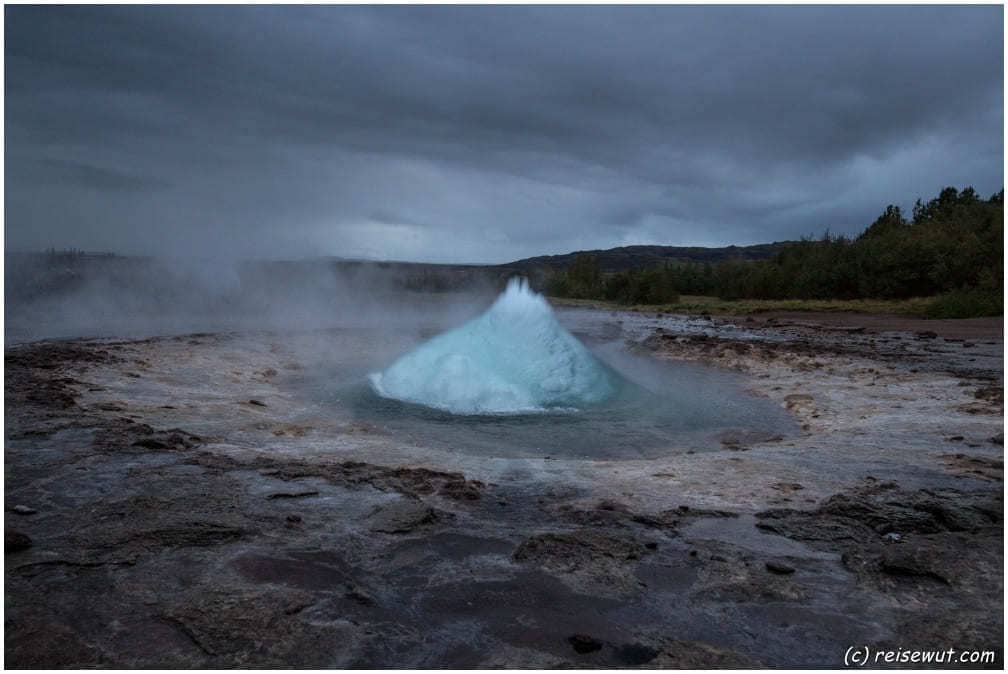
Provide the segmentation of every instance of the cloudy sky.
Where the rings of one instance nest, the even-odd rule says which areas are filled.
[[[630,244],[721,245],[783,240],[813,233],[859,231],[892,201],[909,207],[915,198],[933,196],[943,185],[973,185],[986,196],[1003,185],[1003,24],[1001,7],[370,7],[5,7],[5,221],[7,250],[71,247],[119,252],[284,257],[327,255],[448,262],[500,262],[533,255]]]

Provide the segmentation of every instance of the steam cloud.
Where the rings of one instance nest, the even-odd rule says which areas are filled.
[[[475,315],[491,301],[500,281],[476,273],[444,292],[422,292],[411,288],[410,282],[426,273],[405,267],[322,259],[285,262],[245,262],[218,259],[144,258],[97,255],[7,253],[5,257],[5,344],[41,339],[109,337],[135,338],[201,332],[242,331],[300,332],[336,328],[386,329],[419,334],[455,326]]]

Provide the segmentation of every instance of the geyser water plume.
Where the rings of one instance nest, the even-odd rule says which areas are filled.
[[[588,349],[559,323],[545,298],[531,290],[524,280],[512,279],[505,290],[485,313],[457,328],[437,336],[401,357],[384,371],[370,375],[372,386],[379,395],[459,414],[512,414],[576,408],[604,401],[615,392],[614,375],[591,354]]]

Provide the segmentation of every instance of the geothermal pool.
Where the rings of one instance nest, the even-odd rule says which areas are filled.
[[[306,382],[307,390],[323,409],[327,406],[345,406],[354,419],[368,423],[375,430],[414,444],[493,457],[615,459],[653,458],[678,452],[721,449],[722,438],[764,438],[792,433],[796,426],[787,413],[774,403],[747,393],[743,388],[743,379],[714,369],[689,364],[657,363],[633,356],[616,344],[603,344],[592,350],[601,358],[610,357],[615,369],[626,377],[610,400],[579,409],[502,415],[459,415],[421,405],[382,397],[375,392],[363,374],[347,381],[346,373],[329,372],[330,377]]]
[[[411,346],[383,369],[369,372],[330,364],[296,385],[323,408],[340,408],[379,431],[412,443],[492,457],[615,459],[651,458],[679,452],[721,448],[721,440],[737,442],[786,435],[795,429],[791,417],[777,405],[744,391],[744,378],[695,364],[665,363],[634,355],[620,341],[596,341],[587,346],[562,325],[545,300],[519,282],[513,282],[485,313],[460,326]]]

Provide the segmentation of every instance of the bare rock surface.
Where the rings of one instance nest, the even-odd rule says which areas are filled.
[[[951,325],[926,340],[867,321],[842,329],[799,325],[573,312],[566,319],[584,338],[625,339],[654,358],[698,362],[743,372],[752,391],[790,410],[802,429],[796,436],[726,435],[707,451],[636,460],[499,459],[402,442],[341,406],[308,413],[289,388],[319,356],[355,358],[386,338],[371,334],[279,335],[194,335],[144,340],[43,342],[7,348],[5,482],[9,526],[5,533],[5,657],[10,667],[840,667],[848,646],[991,649],[1002,665],[1003,444],[987,441],[1002,432],[1003,390],[1000,344],[949,342]]]

